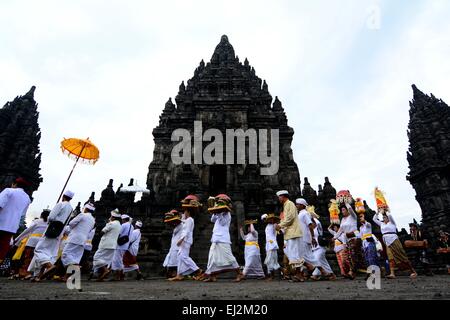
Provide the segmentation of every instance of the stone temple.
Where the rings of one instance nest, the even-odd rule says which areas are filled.
[[[447,231],[450,226],[450,107],[444,102],[432,95],[426,95],[413,84],[413,99],[410,103],[410,119],[408,127],[408,135],[410,144],[407,156],[410,170],[407,177],[416,192],[416,198],[421,208],[423,228],[432,238],[436,237],[439,227]]]
[[[110,211],[116,207],[131,214],[136,219],[141,219],[144,224],[139,263],[147,273],[154,274],[162,272],[162,262],[170,247],[171,230],[163,224],[164,213],[174,208],[180,208],[180,200],[189,194],[197,194],[204,205],[202,212],[195,217],[194,243],[191,249],[191,256],[202,268],[206,267],[213,225],[210,221],[210,216],[206,211],[206,199],[224,192],[233,199],[233,208],[231,232],[234,253],[242,265],[244,246],[238,234],[238,228],[245,219],[259,218],[261,214],[271,212],[280,213],[281,209],[275,194],[279,189],[288,189],[293,199],[303,196],[310,204],[314,205],[325,227],[329,224],[328,202],[336,197],[336,192],[328,178],[315,191],[305,176],[302,190],[298,166],[294,160],[291,147],[294,131],[289,125],[281,102],[276,96],[274,100],[269,92],[267,83],[258,77],[247,59],[240,61],[226,35],[222,37],[212,56],[210,62],[206,63],[202,60],[187,83],[182,82],[174,101],[170,98],[166,103],[160,116],[158,127],[153,129],[154,145],[153,158],[149,166],[147,180],[147,188],[152,191],[150,195],[144,195],[140,201],[134,203],[134,195],[120,192],[121,184],[115,191],[112,178],[96,203],[96,217],[99,228],[108,219]],[[179,141],[172,141],[172,133],[178,129],[186,129],[192,138],[195,134],[194,121],[201,121],[203,132],[209,129],[218,129],[225,138],[227,129],[258,129],[279,130],[279,171],[272,175],[261,175],[261,164],[250,164],[248,155],[249,147],[246,143],[245,164],[216,163],[209,164],[192,162],[181,164],[175,164],[171,156],[173,148]],[[263,225],[258,223],[260,245],[265,243]],[[210,142],[203,142],[202,148],[206,147]],[[90,200],[95,201],[94,192]],[[266,147],[271,151],[269,142]],[[331,251],[330,257],[335,257]]]
[[[41,134],[38,122],[38,117],[37,104],[34,98],[35,87],[33,86],[25,95],[16,97],[13,101],[7,103],[0,110],[0,191],[9,186],[18,177],[23,177],[32,184],[29,192],[31,195],[33,191],[37,190],[42,180],[40,173],[41,153],[39,147]]]

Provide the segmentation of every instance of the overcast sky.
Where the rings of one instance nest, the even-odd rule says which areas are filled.
[[[59,144],[63,137],[88,137],[98,145],[102,156],[95,166],[79,165],[68,187],[76,193],[74,202],[85,201],[93,190],[98,196],[112,177],[115,189],[133,177],[143,187],[154,146],[151,133],[168,98],[176,96],[180,82],[190,78],[201,59],[208,62],[222,34],[227,34],[241,62],[247,56],[258,76],[267,81],[271,94],[280,98],[295,132],[293,144],[294,155],[302,177],[308,177],[314,188],[328,176],[336,190],[349,189],[354,196],[362,196],[374,208],[373,188],[377,185],[384,191],[393,213],[403,228],[413,218],[420,219],[420,209],[415,199],[415,192],[405,178],[408,171],[406,156],[407,146],[408,101],[412,99],[411,83],[415,84],[426,93],[432,92],[449,104],[450,46],[450,1],[426,0],[380,1],[373,0],[311,1],[91,1],[15,1],[1,0],[0,5],[0,101],[2,105],[36,85],[35,98],[39,104],[42,154],[41,173],[44,178],[29,212],[30,216],[38,214],[45,207],[54,205],[73,162],[60,152]]]

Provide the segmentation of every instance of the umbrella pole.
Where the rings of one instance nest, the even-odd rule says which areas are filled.
[[[66,181],[60,194],[58,198],[57,203],[60,201],[62,196],[69,181],[78,162],[81,156],[81,155],[85,148],[85,146],[83,146],[82,150],[81,150],[79,155],[78,155],[76,160],[70,173]]]

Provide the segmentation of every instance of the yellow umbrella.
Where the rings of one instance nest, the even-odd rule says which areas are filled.
[[[61,148],[62,152],[75,161],[75,163],[68,177],[59,197],[57,203],[60,200],[68,183],[77,164],[80,160],[83,163],[94,165],[98,161],[99,157],[99,149],[88,139],[71,138],[65,139],[61,141]]]

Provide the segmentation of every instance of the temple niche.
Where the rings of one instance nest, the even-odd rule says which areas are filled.
[[[35,85],[25,95],[16,97],[12,102],[8,102],[0,110],[0,191],[11,185],[15,178],[22,177],[31,183],[29,191],[31,195],[39,186],[42,181],[40,171],[41,153],[39,147],[41,133],[38,122],[39,114],[37,110],[37,104],[34,98]]]
[[[416,86],[412,84],[413,92],[413,99],[410,103],[410,119],[408,127],[409,148],[407,155],[410,170],[407,177],[416,192],[416,199],[421,207],[422,215],[422,223],[425,230],[432,238],[436,237],[439,228],[448,229],[450,225],[450,188],[449,184],[450,174],[450,107],[444,102],[432,95],[427,95],[420,91]]]

